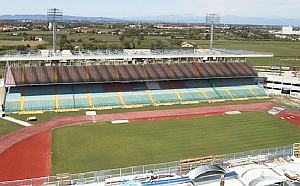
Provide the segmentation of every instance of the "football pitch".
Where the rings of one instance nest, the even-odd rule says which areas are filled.
[[[175,120],[135,122],[124,124],[114,125],[106,123],[98,124],[90,124],[61,128],[53,130],[52,162],[53,166],[52,171],[53,174],[62,173],[76,173],[97,170],[132,166],[137,165],[166,162],[207,155],[230,153],[291,144],[300,140],[300,128],[286,121],[262,112],[243,112],[242,114],[234,115],[227,115]]]

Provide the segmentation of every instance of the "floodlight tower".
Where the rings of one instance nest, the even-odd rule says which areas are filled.
[[[62,20],[62,16],[63,14],[62,10],[55,8],[51,8],[53,9],[48,9],[47,13],[47,17],[49,21],[52,25],[53,39],[53,50],[55,54],[56,51],[56,40],[57,22],[61,21]]]
[[[209,46],[211,50],[213,48],[213,44],[214,30],[214,26],[215,24],[219,24],[220,22],[220,15],[216,14],[207,14],[206,17],[206,23],[211,25],[210,40]]]

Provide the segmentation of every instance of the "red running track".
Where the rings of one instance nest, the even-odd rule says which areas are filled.
[[[298,126],[300,126],[300,111],[285,110],[276,115],[282,119],[286,120]]]
[[[56,128],[67,126],[93,122],[100,122],[118,120],[140,121],[147,120],[173,119],[180,118],[195,117],[212,115],[221,114],[228,111],[249,111],[253,110],[266,111],[270,110],[274,105],[271,103],[258,103],[254,104],[229,105],[223,106],[215,106],[194,108],[167,110],[161,110],[137,112],[133,112],[112,114],[106,114],[94,116],[77,116],[57,118],[38,125],[34,125],[30,127],[23,128],[0,138],[0,157],[5,157],[5,153],[12,153],[9,157],[10,161],[14,161],[22,156],[26,152],[30,152],[25,147],[27,147],[32,150],[31,153],[35,151],[34,145],[21,147],[25,143],[26,145],[32,136],[38,143],[45,144],[42,141],[47,139],[38,139],[40,133],[44,134],[53,129]],[[10,169],[9,162],[7,159],[2,162],[0,158],[0,165],[6,170],[7,174],[13,174],[15,179],[30,178],[38,177],[42,174],[33,172],[30,174],[25,175],[20,172],[20,176],[14,169]],[[44,175],[51,175],[51,162],[33,158],[30,160],[26,160],[24,167],[26,166],[28,170],[35,164],[45,167],[41,172]],[[46,147],[45,151],[51,155],[51,144],[43,146]],[[2,178],[1,171],[0,174],[0,181],[8,180]],[[21,166],[22,162],[20,161],[18,165]],[[33,135],[37,135],[38,137],[34,138]],[[36,153],[42,153],[41,151]]]
[[[14,145],[3,153],[1,154],[0,159],[0,176],[1,180],[18,180],[22,179],[31,178],[32,176],[37,177],[43,177],[48,176],[51,171],[51,147],[51,141],[52,143],[51,136],[51,131],[45,131],[47,132],[42,132],[33,136]]]

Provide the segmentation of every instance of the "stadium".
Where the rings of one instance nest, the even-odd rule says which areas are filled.
[[[6,63],[1,99],[4,118],[14,117],[25,126],[0,138],[0,165],[0,185],[193,185],[220,185],[220,179],[231,185],[268,185],[281,183],[296,184],[299,179],[299,158],[300,146],[296,143],[299,139],[300,112],[281,108],[269,101],[269,97],[264,88],[264,79],[258,78],[257,72],[249,61],[253,58],[272,58],[273,54],[239,50],[212,49],[167,50],[111,50],[88,52],[61,51],[55,53],[49,50],[43,50],[36,53],[3,55],[0,60]],[[43,122],[33,125],[24,120],[33,118],[39,119]],[[48,115],[54,115],[50,120]]]
[[[79,60],[92,60],[96,62],[88,62],[81,65],[66,65],[48,66],[46,62],[43,67],[28,63],[28,66],[19,66],[15,63],[7,66],[5,74],[5,84],[7,91],[5,98],[4,111],[9,112],[29,112],[53,110],[58,111],[77,109],[109,109],[117,107],[137,107],[147,105],[153,105],[181,103],[190,103],[202,101],[212,101],[232,99],[244,99],[266,97],[263,89],[258,86],[257,76],[249,62],[224,62],[231,58],[242,59],[248,56],[260,56],[267,57],[271,54],[256,54],[252,52],[218,50],[208,51],[204,50],[188,51],[164,51],[136,50],[128,51],[117,52],[113,56],[103,52],[95,55],[82,55],[78,56],[72,55],[51,56],[46,57],[40,56],[6,57],[1,61],[21,61],[22,65],[24,60],[31,62],[34,60],[48,61],[49,64],[65,62],[71,64]],[[113,63],[114,60],[123,60],[127,58],[128,64],[106,64],[101,60],[109,60]],[[204,62],[196,62],[204,59],[208,60]],[[155,62],[158,58],[162,62]],[[182,63],[184,57],[187,61]],[[215,59],[216,63],[209,59]],[[147,62],[137,62],[138,60]]]

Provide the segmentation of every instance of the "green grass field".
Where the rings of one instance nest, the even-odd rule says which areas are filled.
[[[47,42],[41,41],[43,42],[35,41],[18,41],[4,40],[0,40],[0,46],[14,46],[21,45],[25,45],[29,44],[31,47],[35,47],[35,46],[44,44]]]
[[[2,119],[0,119],[0,136],[6,135],[7,134],[11,132],[19,129],[23,127],[16,124],[10,122]]]
[[[130,124],[114,125],[106,123],[67,127],[53,130],[53,154],[52,158],[53,166],[53,174],[66,172],[73,173],[104,169],[123,167],[146,164],[165,162],[207,155],[246,151],[254,149],[271,147],[289,144],[300,141],[300,128],[283,120],[262,112],[245,112],[239,115],[206,117],[180,120],[160,121],[135,122]]]

